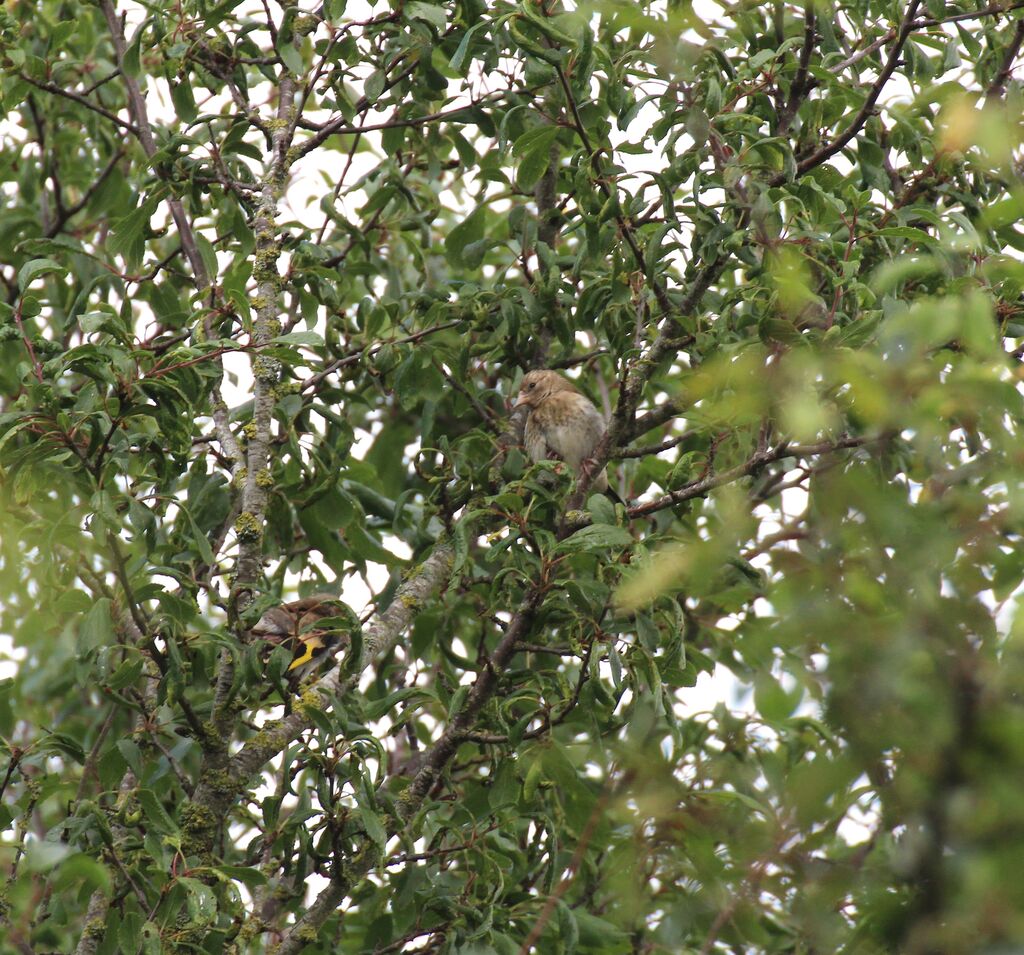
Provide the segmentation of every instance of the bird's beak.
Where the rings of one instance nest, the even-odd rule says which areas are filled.
[[[528,396],[524,392],[520,392],[515,402],[512,406],[513,410],[517,409],[528,404],[529,403]]]

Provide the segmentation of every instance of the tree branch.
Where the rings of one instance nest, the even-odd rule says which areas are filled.
[[[205,776],[201,779],[193,801],[197,810],[189,814],[190,824],[185,829],[190,842],[200,848],[211,845],[217,826],[256,773],[269,761],[314,724],[308,709],[330,710],[333,699],[351,692],[357,687],[361,673],[378,658],[391,650],[429,598],[449,580],[454,560],[454,548],[443,538],[435,545],[431,554],[398,589],[390,605],[375,617],[364,632],[361,657],[353,666],[333,671],[314,684],[304,696],[305,705],[277,722],[265,726],[259,735],[245,744],[226,764],[224,777],[217,786]]]
[[[786,458],[803,458],[827,454],[839,450],[859,447],[880,440],[880,435],[854,437],[844,436],[832,441],[825,441],[810,445],[795,445],[784,442],[774,447],[756,452],[745,462],[725,471],[708,474],[678,489],[649,502],[628,508],[627,515],[631,518],[643,517],[691,499],[702,496],[712,489],[728,484],[754,473],[767,464]],[[573,525],[573,529],[584,526],[585,522]]]
[[[1001,99],[1005,91],[1005,85],[1011,74],[1015,60],[1024,41],[1024,19],[1020,19],[1017,24],[1013,37],[1005,52],[1000,68],[986,94],[987,100]]]
[[[106,20],[115,50],[117,66],[121,73],[128,97],[130,109],[135,119],[135,133],[147,157],[151,160],[158,150],[149,120],[145,100],[135,79],[124,70],[123,63],[127,45],[121,21],[114,8],[112,0],[100,0],[100,6]],[[183,249],[194,272],[197,287],[201,290],[209,286],[210,278],[196,242],[193,230],[180,200],[170,195],[167,201],[182,243]]]
[[[658,454],[677,446],[697,434],[693,429],[682,434],[670,438],[657,444],[631,448],[622,449],[614,453],[611,457],[614,460],[637,458]]]
[[[607,784],[596,802],[578,839],[577,844],[566,870],[566,874],[548,897],[540,914],[518,951],[518,955],[527,955],[539,940],[558,903],[575,880],[586,851],[614,793],[628,786],[634,775],[630,770],[614,786]]]
[[[446,765],[456,753],[477,715],[493,694],[501,674],[516,651],[517,642],[528,633],[542,597],[542,587],[535,583],[528,590],[497,648],[481,669],[464,705],[451,720],[442,735],[427,752],[420,768],[409,787],[401,796],[399,807],[403,820],[411,820]],[[290,928],[274,955],[294,955],[300,951],[311,933],[315,933],[331,915],[357,879],[369,872],[376,860],[367,846],[324,887],[312,905]],[[399,824],[393,822],[390,828],[397,833]]]
[[[145,100],[135,79],[123,70],[123,61],[127,46],[121,22],[114,8],[112,0],[100,0],[100,6],[108,25],[115,51],[118,73],[122,76],[128,96],[130,109],[135,119],[137,128],[135,132],[147,158],[152,159],[158,150],[149,120]],[[209,288],[212,283],[197,243],[193,229],[181,201],[172,194],[166,199],[181,242],[181,247],[193,272],[194,282],[199,291]],[[211,389],[211,399],[213,418],[218,437],[225,451],[233,460],[237,469],[241,463],[241,454],[230,430],[226,406],[216,386]]]
[[[801,175],[823,163],[844,148],[857,134],[869,118],[882,91],[898,65],[900,55],[914,27],[914,18],[921,0],[911,0],[908,6],[894,44],[884,67],[869,91],[868,95],[860,110],[844,131],[830,143],[820,148],[797,164],[797,176]],[[779,173],[768,182],[770,186],[777,186],[786,181],[786,173]]]
[[[784,134],[788,129],[799,108],[802,98],[807,91],[808,70],[816,33],[816,12],[813,0],[806,0],[804,9],[805,19],[805,27],[804,42],[801,49],[797,72],[790,89],[790,94],[779,122],[779,134]]]
[[[118,116],[101,106],[92,102],[82,95],[52,83],[35,79],[23,72],[18,75],[23,81],[42,91],[65,98],[94,112],[108,120],[123,130],[137,137],[141,136],[138,125],[124,121]]]

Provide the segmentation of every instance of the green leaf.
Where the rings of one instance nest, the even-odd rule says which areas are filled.
[[[169,82],[168,87],[177,116],[183,123],[190,124],[197,118],[198,111],[191,84],[186,82]]]
[[[218,265],[216,253],[212,243],[199,231],[195,235],[196,244],[203,262],[208,278],[211,283],[216,283],[218,272]]]
[[[464,265],[463,254],[466,246],[483,238],[486,220],[486,207],[479,204],[469,216],[451,230],[445,242],[446,254],[450,263],[457,267]]]
[[[144,662],[140,656],[135,655],[121,663],[105,684],[110,690],[117,691],[135,683],[141,675],[144,667]]]
[[[79,629],[79,644],[80,652],[106,645],[113,642],[114,632],[112,613],[112,603],[109,598],[103,597],[96,600],[82,622]]]
[[[181,508],[187,519],[191,532],[190,542],[194,544],[202,562],[211,568],[215,565],[216,559],[206,535],[196,522],[189,509],[181,505]]]
[[[202,926],[208,924],[216,917],[217,907],[216,897],[210,887],[197,879],[183,877],[178,880],[179,884],[185,888],[186,892],[188,918],[190,924]]]
[[[295,77],[299,77],[303,76],[306,70],[306,65],[300,51],[293,42],[285,40],[278,45],[278,52],[282,61],[290,73]]]
[[[143,766],[141,749],[135,741],[129,738],[124,738],[117,741],[116,745],[118,750],[124,758],[128,766],[137,777],[140,777],[144,771]]]
[[[71,847],[63,843],[34,840],[28,844],[25,852],[24,865],[27,871],[34,873],[42,873],[50,871],[69,856],[73,851]]]
[[[386,74],[381,70],[376,70],[369,75],[364,84],[364,94],[368,103],[373,104],[377,101],[383,92],[387,79]]]
[[[137,209],[115,222],[109,246],[112,253],[124,256],[130,268],[135,268],[142,259],[144,254],[143,232],[148,229],[150,221],[164,194],[164,189],[158,189],[147,198]]]
[[[18,286],[24,294],[33,280],[41,275],[57,272],[63,274],[68,271],[61,265],[50,258],[28,260],[18,271]]]
[[[786,692],[779,681],[770,674],[762,672],[757,676],[754,689],[754,700],[758,711],[763,718],[769,722],[776,723],[783,721],[793,714],[802,697],[802,692],[798,687],[792,692]]]
[[[324,341],[321,335],[312,331],[295,331],[279,336],[271,340],[274,343],[279,343],[299,345],[316,348],[323,347]]]
[[[231,865],[220,865],[213,868],[213,872],[226,881],[239,881],[249,889],[256,888],[267,883],[267,876],[258,869],[250,867]]]
[[[143,916],[137,912],[129,910],[124,913],[118,928],[118,940],[122,951],[138,952],[142,944],[143,922]]]
[[[140,27],[135,34],[125,51],[120,65],[125,74],[135,80],[139,77],[141,70],[141,44],[144,27]]]
[[[933,237],[923,230],[909,227],[885,227],[875,231],[872,235],[876,237],[888,237],[908,239],[916,243],[928,245],[933,245],[937,242]]]
[[[555,552],[577,553],[582,552],[605,552],[631,546],[635,541],[630,532],[624,528],[605,524],[592,524],[577,531],[556,545]]]
[[[520,156],[520,161],[516,179],[517,186],[524,191],[531,190],[553,161],[552,150],[560,132],[558,126],[543,126],[527,132],[517,139],[512,148],[514,154]]]
[[[359,811],[360,819],[367,834],[377,847],[382,850],[385,848],[387,840],[387,833],[380,816],[374,811],[363,805]]]
[[[615,507],[611,500],[604,493],[595,493],[588,498],[587,509],[593,520],[594,525],[615,525],[616,521]]]
[[[444,31],[447,19],[446,11],[443,6],[438,6],[418,0],[410,0],[403,7],[406,17],[422,19],[429,23],[440,33]]]
[[[149,789],[139,789],[135,795],[144,811],[149,824],[153,826],[156,830],[165,835],[174,835],[179,831],[177,825],[164,808],[162,804],[153,791]]]
[[[471,42],[473,37],[476,32],[490,25],[488,21],[484,21],[476,24],[466,31],[449,63],[452,70],[460,71],[468,55]]]
[[[579,927],[573,910],[560,898],[557,902],[557,923],[560,935],[565,948],[566,955],[573,955],[576,951],[579,944]]]
[[[109,894],[112,884],[111,874],[107,867],[84,853],[79,852],[69,856],[61,862],[54,881],[55,886],[66,892],[70,890],[77,891],[99,892]]]
[[[60,594],[55,603],[55,609],[61,613],[74,614],[86,613],[94,607],[94,599],[88,594],[81,590],[66,590]]]

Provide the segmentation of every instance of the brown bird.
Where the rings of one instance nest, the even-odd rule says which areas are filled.
[[[290,641],[295,657],[288,668],[289,673],[300,679],[322,662],[332,649],[349,644],[349,636],[335,626],[319,626],[329,618],[351,616],[350,609],[333,594],[319,593],[271,608],[265,612],[251,630],[252,634],[273,644],[280,645]]]
[[[515,407],[528,409],[524,434],[527,453],[533,462],[545,460],[562,460],[578,473],[588,471],[591,465],[590,458],[606,429],[605,418],[587,397],[580,393],[572,383],[553,370],[537,370],[529,372],[523,377]],[[603,471],[593,479],[592,487],[599,492],[608,490],[607,476]]]

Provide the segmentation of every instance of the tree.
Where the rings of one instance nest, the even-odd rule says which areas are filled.
[[[687,3],[401,2],[362,9],[206,0],[10,0],[2,15],[4,224],[0,232],[1,625],[24,655],[0,688],[3,952],[457,952],[982,952],[1024,941],[1022,652],[1015,596],[1022,583],[1022,306],[1021,3],[744,3],[702,18]],[[627,503],[590,492],[591,475],[525,459],[507,403],[525,369],[562,369],[610,415],[595,456]],[[335,593],[336,664],[300,681],[288,670],[294,647],[251,632],[283,600]],[[714,698],[709,673],[733,674],[741,699]]]

